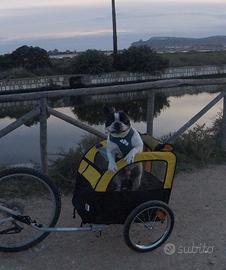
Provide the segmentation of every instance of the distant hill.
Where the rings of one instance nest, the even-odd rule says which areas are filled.
[[[133,46],[140,46],[145,45],[150,47],[159,51],[181,51],[186,50],[184,51],[197,50],[226,50],[226,36],[210,36],[212,37],[202,38],[190,38],[168,37],[153,37],[146,41],[141,40],[136,42],[132,43]]]

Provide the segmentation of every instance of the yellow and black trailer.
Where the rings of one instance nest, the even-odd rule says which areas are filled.
[[[168,203],[170,197],[176,165],[176,156],[173,151],[172,146],[167,144],[163,144],[159,147],[159,141],[148,135],[141,135],[144,142],[144,151],[136,155],[133,164],[129,165],[122,159],[117,160],[118,171],[115,174],[107,170],[108,163],[104,153],[106,153],[106,141],[103,141],[99,144],[92,147],[84,156],[80,163],[77,176],[73,199],[73,205],[81,217],[83,223],[106,224],[123,224],[131,211],[141,204],[151,200],[156,200]],[[135,181],[135,177],[141,177],[141,182],[138,190],[130,190],[131,181]],[[120,191],[114,189],[117,181],[122,181]],[[157,151],[154,149],[161,149]]]

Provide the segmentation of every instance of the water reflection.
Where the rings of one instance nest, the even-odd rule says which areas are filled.
[[[128,98],[123,98],[119,95],[116,97],[108,97],[105,99],[101,96],[98,100],[97,97],[93,98],[88,98],[72,99],[73,108],[72,110],[77,117],[82,121],[84,121],[90,124],[97,124],[95,125],[103,124],[105,119],[102,109],[104,105],[113,106],[118,110],[122,110],[126,112],[134,122],[146,121],[147,111],[147,97],[142,95],[135,100],[133,99],[129,100]],[[155,108],[154,113],[155,117],[160,114],[162,110],[170,106],[169,100],[167,98],[164,94],[158,94],[158,92],[155,96],[154,106]]]

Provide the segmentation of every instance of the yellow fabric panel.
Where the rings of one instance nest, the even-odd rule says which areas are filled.
[[[84,160],[82,160],[79,167],[78,172],[81,174],[84,172],[88,165],[88,163]]]
[[[87,153],[85,157],[92,162],[94,162],[95,156],[96,155],[98,150],[97,151],[96,147],[94,147],[90,149]]]
[[[174,174],[176,167],[176,157],[175,155],[167,161],[168,163],[168,165],[166,177],[164,184],[164,189],[171,189],[172,187],[172,185]]]
[[[96,188],[95,187],[95,191],[104,192],[106,191],[108,185],[115,174],[116,173],[114,173],[110,171],[106,171],[99,182]]]
[[[115,173],[108,171],[106,171],[100,180],[95,190],[98,191],[102,191],[102,192],[106,191],[108,185],[113,177],[117,172]],[[118,171],[119,170],[126,166],[127,165],[125,161],[122,159],[117,162]]]
[[[155,152],[143,152],[136,155],[135,160],[136,161],[155,160],[160,160],[165,161],[169,164],[167,164],[167,170],[164,185],[164,189],[171,188],[176,164],[176,157],[174,153],[172,152],[163,152],[157,151]]]
[[[101,175],[96,169],[89,165],[88,167],[82,175],[87,179],[93,188],[95,187]]]
[[[158,160],[165,161],[168,163],[166,176],[164,186],[165,190],[167,188],[171,188],[175,169],[176,161],[176,156],[171,152],[144,152],[137,154],[135,157],[135,162],[144,161]],[[115,174],[111,172],[107,171],[105,173],[100,180],[95,190],[101,192],[105,192],[110,182]],[[117,165],[118,169],[121,169],[127,165],[125,161],[122,159],[117,162]]]

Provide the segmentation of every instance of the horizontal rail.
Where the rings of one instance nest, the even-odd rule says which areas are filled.
[[[10,124],[6,127],[0,130],[0,138],[1,138],[18,128],[24,124],[26,124],[29,120],[33,120],[32,119],[40,114],[40,108],[38,107],[31,111],[19,118],[17,120]]]
[[[53,98],[71,96],[83,96],[103,94],[107,94],[128,92],[135,91],[156,89],[165,88],[169,88],[183,86],[187,86],[210,85],[221,85],[226,84],[226,78],[217,78],[215,79],[179,79],[163,80],[148,82],[128,84],[110,86],[98,87],[87,88],[67,89],[61,90],[45,91],[26,93],[14,94],[0,95],[0,102],[20,101],[29,100],[36,100],[42,98]]]
[[[107,137],[107,135],[95,129],[88,125],[84,124],[80,121],[66,115],[53,109],[49,107],[47,107],[48,112],[52,115],[71,124],[82,129],[95,135],[101,138],[106,139]]]

